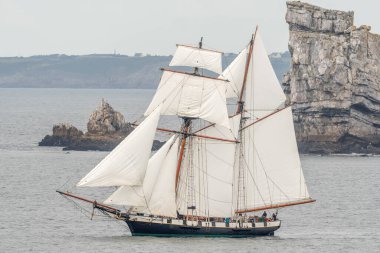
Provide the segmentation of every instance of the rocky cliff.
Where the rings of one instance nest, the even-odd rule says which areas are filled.
[[[380,153],[380,36],[372,33],[369,26],[354,27],[354,13],[326,9],[300,2],[287,2],[287,9],[286,20],[289,25],[289,49],[291,56],[291,69],[285,76],[283,83],[289,102],[293,104],[296,133],[300,151],[304,153]]]
[[[87,132],[84,133],[70,124],[59,124],[53,126],[53,135],[46,135],[43,140],[39,144],[39,146],[59,146],[64,147],[63,150],[83,150],[81,151],[92,150],[109,151],[113,149],[130,133],[135,129],[130,123],[126,122],[124,116],[119,112],[114,110],[106,101],[102,100],[101,104],[91,115],[87,124]],[[155,140],[153,144],[152,150],[156,150],[162,146],[163,142]]]

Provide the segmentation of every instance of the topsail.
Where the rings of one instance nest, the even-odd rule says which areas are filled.
[[[170,66],[184,66],[201,68],[210,70],[219,74],[222,72],[222,52],[194,47],[190,46],[182,45],[177,45],[177,49],[169,65]]]

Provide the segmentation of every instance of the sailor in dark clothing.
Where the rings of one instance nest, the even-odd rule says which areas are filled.
[[[266,218],[267,216],[267,214],[265,210],[262,215],[263,218]]]
[[[276,221],[277,219],[277,214],[275,213],[273,213],[272,216],[273,221]]]

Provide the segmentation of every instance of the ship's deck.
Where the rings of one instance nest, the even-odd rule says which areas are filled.
[[[258,228],[271,227],[278,227],[281,225],[281,221],[279,220],[274,221],[272,220],[269,221],[251,222],[244,221],[240,222],[234,220],[229,222],[215,221],[191,220],[171,218],[155,217],[144,216],[136,215],[130,215],[129,218],[130,221],[142,222],[158,224],[169,224],[178,226],[201,227],[229,228],[246,229]]]

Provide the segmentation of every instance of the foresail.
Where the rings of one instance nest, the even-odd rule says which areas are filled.
[[[309,195],[300,162],[294,130],[292,114],[292,109],[289,107],[276,113],[271,116],[248,127],[243,130],[243,135],[245,146],[245,159],[247,171],[247,209],[256,208],[269,205],[294,202],[294,201],[308,199]]]
[[[153,190],[154,186],[159,175],[164,161],[170,148],[175,140],[176,136],[172,136],[149,160],[149,161],[142,186],[121,186],[110,196],[103,202],[106,204],[110,204],[130,206],[139,207],[147,207],[151,197]]]
[[[110,153],[91,171],[76,185],[79,186],[94,187],[111,186],[134,185],[141,185],[143,181],[149,158],[151,153],[151,149],[160,115],[161,106],[157,106],[157,108],[131,133]]]
[[[164,70],[161,80],[155,95],[145,114],[146,115],[150,114],[158,105],[162,104],[161,114],[166,115],[177,115],[181,117],[200,118],[220,125],[229,128],[228,113],[226,103],[226,81],[221,79],[212,78],[208,78],[196,75],[173,71],[168,70]]]
[[[179,138],[177,138],[173,145],[170,148],[162,164],[160,172],[158,176],[154,185],[151,197],[148,205],[149,209],[149,213],[156,215],[171,217],[177,217],[176,197],[175,186],[175,177],[178,159]]]
[[[182,45],[177,45],[177,49],[169,65],[170,66],[185,66],[201,68],[210,70],[219,74],[222,72],[222,52],[194,47],[190,46]]]
[[[179,214],[192,214],[201,216],[224,217],[230,217],[233,213],[232,197],[233,174],[235,151],[236,143],[215,140],[196,137],[192,137],[188,142],[189,144],[185,156],[181,174],[179,187],[177,193],[177,202]],[[235,139],[238,133],[240,118],[240,114],[230,118],[231,130],[222,127],[217,125],[211,126],[197,133],[197,134],[222,138],[227,139]],[[188,206],[193,200],[195,208],[188,211]]]

